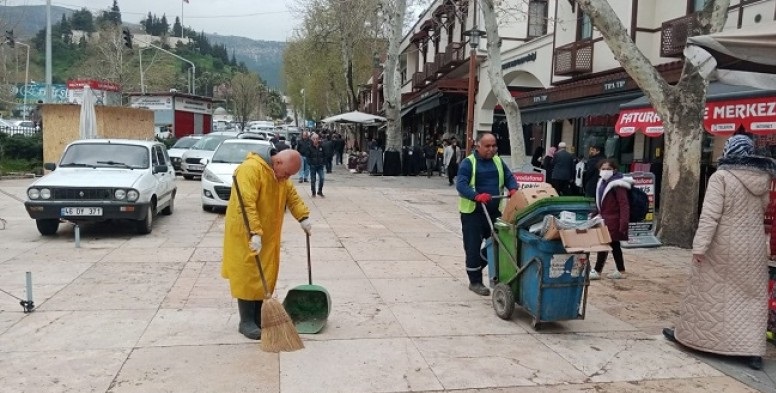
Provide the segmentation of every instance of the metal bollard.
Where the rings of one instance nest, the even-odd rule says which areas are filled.
[[[75,248],[80,248],[80,227],[78,224],[74,223],[74,228],[75,244]]]
[[[35,308],[33,298],[32,279],[32,275],[29,271],[25,273],[26,279],[26,291],[27,297],[26,295],[27,300],[19,302],[24,309],[24,313],[29,313],[33,312]]]

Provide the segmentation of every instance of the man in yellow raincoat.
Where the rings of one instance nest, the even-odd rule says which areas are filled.
[[[297,192],[289,177],[298,171],[302,162],[298,151],[288,149],[272,155],[268,150],[265,158],[258,154],[250,153],[246,159],[235,171],[235,176],[243,198],[250,228],[250,233],[245,227],[239,200],[233,184],[225,219],[225,229],[222,268],[222,277],[229,279],[232,296],[237,299],[240,318],[240,322],[238,331],[250,339],[259,340],[261,333],[261,310],[264,291],[258,269],[252,253],[258,252],[267,283],[269,293],[273,292],[278,277],[279,267],[281,232],[285,212],[287,208],[308,235],[311,229],[309,210]]]

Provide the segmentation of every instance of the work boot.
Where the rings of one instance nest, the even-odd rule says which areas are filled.
[[[251,301],[238,299],[238,307],[240,318],[239,328],[238,331],[246,337],[252,340],[259,340],[261,335],[261,330],[257,322],[257,308],[256,301]]]
[[[481,283],[473,283],[469,285],[469,290],[470,290],[475,293],[482,296],[489,296],[490,294],[490,290]]]
[[[261,328],[262,321],[261,317],[261,313],[263,302],[264,301],[256,301],[255,303],[255,307],[256,313],[255,320],[258,327]]]

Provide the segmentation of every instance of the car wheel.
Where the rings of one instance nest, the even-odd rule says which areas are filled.
[[[185,180],[193,180],[194,178],[194,176],[192,175],[186,175],[184,174],[183,176]]]
[[[161,212],[164,215],[172,215],[174,211],[175,195],[175,193],[173,193],[169,202],[168,206],[164,208]]]
[[[51,236],[55,235],[58,229],[60,223],[58,219],[36,219],[36,225],[41,235],[46,236]]]
[[[148,209],[147,213],[146,218],[137,222],[137,232],[140,234],[147,234],[151,233],[154,219],[155,206],[152,204],[150,204],[147,209]]]

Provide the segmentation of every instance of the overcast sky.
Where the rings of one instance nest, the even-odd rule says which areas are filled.
[[[295,4],[295,0],[189,0],[189,4],[184,4],[182,0],[118,0],[123,20],[137,24],[149,11],[158,15],[166,14],[170,24],[174,22],[176,16],[181,16],[183,5],[183,24],[191,27],[196,31],[240,36],[263,40],[286,41],[290,36],[295,26],[294,16],[289,6]],[[112,0],[52,0],[52,5],[76,9],[84,7],[93,11],[108,9],[112,4]],[[0,0],[0,4],[11,6],[16,5],[45,5],[46,0]]]

